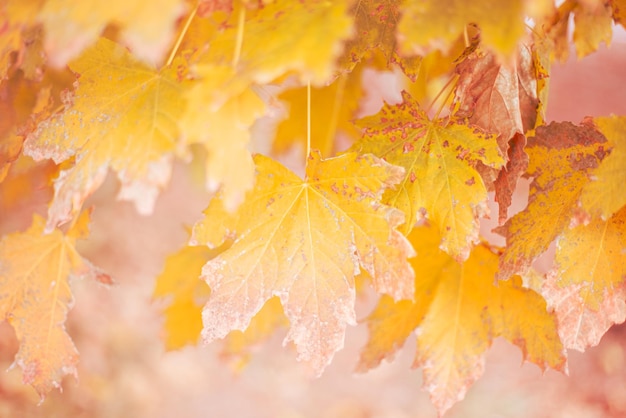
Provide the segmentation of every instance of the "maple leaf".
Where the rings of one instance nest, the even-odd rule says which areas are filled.
[[[539,294],[523,287],[520,277],[494,285],[494,276],[497,269],[498,255],[483,244],[476,246],[467,261],[461,265],[437,247],[441,238],[435,227],[416,227],[408,237],[419,255],[410,262],[418,273],[415,280],[415,300],[394,302],[384,295],[375,310],[367,319],[370,337],[361,354],[358,369],[362,372],[377,366],[383,359],[392,357],[414,330],[417,336],[417,350],[413,367],[423,367],[424,385],[441,417],[454,403],[463,399],[467,390],[484,372],[484,355],[495,337],[501,336],[521,348],[524,358],[544,368],[549,367],[561,370],[565,367],[565,353],[557,333],[557,324],[554,315],[547,311],[545,302]]]
[[[524,274],[535,259],[545,251],[551,243],[570,225],[572,218],[576,216],[576,210],[582,189],[588,182],[588,174],[604,158],[608,145],[605,138],[595,127],[590,119],[585,119],[578,127],[568,122],[555,123],[537,128],[535,137],[529,138],[526,150],[530,158],[527,174],[535,178],[530,186],[530,193],[527,207],[494,231],[506,237],[507,245],[500,262],[499,279],[507,279],[515,273]]]
[[[210,249],[203,245],[184,247],[167,258],[162,272],[157,278],[152,298],[157,299],[169,298],[171,302],[162,310],[165,319],[164,328],[166,350],[175,350],[190,344],[195,346],[201,335],[202,327],[202,306],[209,300],[210,289],[206,282],[200,279],[202,268],[208,261],[218,255],[225,248]],[[288,323],[285,318],[279,300],[272,297],[257,314],[253,317],[248,328],[244,332],[233,331],[226,337],[222,351],[224,357],[237,359],[237,368],[243,367],[247,362],[250,356],[249,351],[251,347],[269,337],[278,327],[286,327]]]
[[[623,253],[626,246],[626,209],[622,209],[607,221],[596,219],[587,224],[566,229],[557,241],[556,266],[548,275],[543,286],[542,293],[557,315],[560,335],[565,347],[584,351],[587,347],[599,344],[601,338],[614,323],[623,323],[626,318],[626,259]]]
[[[476,161],[495,167],[500,167],[504,161],[498,150],[495,138],[463,124],[456,118],[429,120],[426,114],[407,93],[403,92],[403,103],[396,105],[385,105],[378,114],[362,119],[358,124],[365,129],[364,135],[351,149],[364,153],[371,153],[391,163],[406,168],[406,175],[399,188],[385,192],[384,202],[403,211],[407,219],[402,231],[409,233],[420,214],[424,209],[427,217],[442,230],[442,249],[460,259],[466,259],[471,245],[478,237],[478,218],[487,213],[487,191],[481,177],[474,167]]]
[[[250,140],[250,127],[258,117],[266,113],[266,105],[254,91],[243,85],[241,89],[223,102],[215,97],[215,92],[224,93],[220,89],[223,80],[232,80],[235,75],[230,67],[197,66],[194,71],[204,78],[194,85],[185,95],[189,111],[182,115],[179,125],[182,133],[188,144],[200,144],[207,150],[206,167],[206,186],[209,191],[215,191],[220,187],[227,207],[232,211],[241,203],[246,191],[252,187],[254,179],[254,165],[248,148]],[[228,132],[228,141],[224,140],[224,132]],[[197,110],[207,109],[203,112]]]
[[[488,132],[495,133],[502,155],[508,155],[510,146],[512,149],[505,168],[499,171],[495,184],[496,200],[499,204],[499,219],[501,224],[507,219],[507,211],[518,180],[526,170],[528,159],[524,151],[525,142],[524,133],[535,126],[538,106],[536,74],[531,49],[523,44],[518,49],[515,67],[499,64],[494,54],[486,54],[479,50],[464,60],[457,66],[456,71],[460,76],[455,93],[457,108],[456,116],[468,118],[469,122]]]
[[[35,132],[26,138],[24,152],[37,160],[52,158],[57,164],[75,156],[75,166],[61,172],[55,183],[55,195],[48,214],[47,231],[68,220],[79,211],[83,201],[103,182],[109,168],[116,171],[122,183],[120,198],[134,201],[140,213],[150,213],[159,189],[168,182],[171,169],[170,157],[177,149],[178,134],[177,121],[184,110],[185,104],[182,94],[185,82],[178,82],[176,65],[156,71],[134,59],[124,48],[102,37],[95,46],[89,49],[78,59],[70,64],[70,68],[79,74],[78,86],[73,96],[67,99],[65,111],[40,124]]]
[[[476,24],[481,28],[481,41],[501,57],[508,58],[514,54],[519,41],[525,33],[524,18],[526,5],[520,0],[505,2],[495,2],[487,0],[479,0],[468,2],[457,0],[427,0],[419,2],[407,2],[401,7],[402,16],[398,25],[400,53],[409,54],[414,53],[423,55],[434,49],[447,51],[450,45],[464,31],[466,26],[471,23]]]
[[[353,21],[347,14],[345,2],[331,2],[316,0],[306,2],[283,0],[277,0],[256,11],[235,12],[222,31],[218,29],[210,41],[210,47],[199,58],[199,63],[217,66],[232,66],[240,83],[247,86],[252,83],[265,84],[289,72],[294,72],[303,84],[310,82],[314,85],[321,86],[329,81],[336,66],[335,61],[341,51],[341,44],[351,33]],[[239,22],[241,12],[245,15],[245,22]],[[202,43],[206,43],[206,39],[198,39]],[[211,23],[204,20],[203,24],[207,25]]]
[[[328,157],[333,155],[336,137],[340,134],[346,135],[350,138],[357,138],[359,133],[352,121],[359,106],[359,101],[362,95],[362,72],[358,69],[348,74],[340,75],[330,86],[311,89],[311,120],[317,122],[311,124],[311,148],[319,150],[323,157]],[[307,87],[288,90],[280,95],[279,99],[287,102],[290,116],[278,125],[273,145],[274,152],[284,152],[295,143],[302,144],[303,156],[306,152],[307,100]]]
[[[168,257],[165,262],[165,266],[161,274],[156,278],[156,284],[153,294],[153,298],[163,298],[171,295],[172,301],[163,311],[165,319],[164,327],[165,333],[165,345],[168,350],[178,349],[188,344],[197,344],[202,329],[201,310],[202,304],[206,302],[210,293],[210,289],[204,282],[199,279],[203,265],[215,254],[205,246],[186,246]]]
[[[110,278],[102,273],[79,255],[75,248],[75,241],[87,235],[88,212],[84,212],[65,235],[57,229],[48,234],[43,234],[44,220],[36,214],[29,230],[5,236],[0,243],[0,317],[5,318],[14,328],[20,347],[14,362],[23,369],[23,383],[31,384],[42,397],[54,387],[60,387],[61,378],[68,374],[76,374],[75,366],[78,360],[78,352],[64,328],[67,313],[73,302],[69,280],[76,278],[94,278],[104,283],[110,283]]]
[[[397,298],[411,298],[413,291],[413,273],[406,259],[412,255],[412,249],[404,237],[394,228],[404,220],[400,211],[377,203],[383,191],[401,181],[404,171],[373,156],[362,156],[352,153],[326,160],[314,153],[309,157],[304,181],[273,160],[258,154],[255,158],[257,170],[256,184],[236,212],[228,212],[219,198],[214,198],[205,212],[206,218],[194,226],[192,241],[216,247],[229,237],[234,239],[232,246],[204,266],[202,275],[213,291],[203,311],[203,338],[206,343],[225,336],[231,331],[247,329],[251,319],[272,296],[278,296],[291,325],[285,341],[294,341],[298,352],[298,359],[310,363],[314,371],[321,373],[336,351],[342,348],[346,324],[355,324],[355,301],[354,278],[361,267],[371,274],[376,291],[387,293]]]
[[[602,41],[609,45],[612,38],[612,24],[613,12],[611,2],[593,1],[565,0],[559,7],[540,27],[544,28],[545,36],[554,43],[554,56],[561,61],[565,61],[569,55],[569,24],[572,19],[574,23],[573,36],[573,42],[576,48],[578,58],[582,58],[597,50]]]
[[[17,61],[26,53],[27,45],[29,38],[29,34],[36,22],[35,17],[37,12],[41,6],[43,0],[20,1],[6,0],[0,0],[0,21],[3,25],[0,29],[0,80],[7,78],[9,68],[13,65],[11,52],[18,52]],[[38,64],[41,64],[41,56],[39,59]]]
[[[153,65],[160,63],[174,35],[176,22],[185,10],[184,3],[180,0],[159,0],[147,2],[130,2],[123,0],[98,0],[77,3],[71,0],[46,0],[37,17],[44,27],[46,35],[44,44],[49,64],[55,67],[62,67],[77,56],[87,47],[91,46],[109,23],[115,23],[120,28],[120,39],[133,50],[135,56]]]
[[[584,186],[581,197],[583,208],[593,214],[599,213],[603,219],[607,219],[626,204],[626,199],[622,188],[626,181],[626,117],[611,116],[602,118],[594,118],[594,122],[601,133],[605,135],[612,148],[610,154],[602,162],[598,168],[592,172],[592,181]]]
[[[401,57],[396,50],[396,27],[400,18],[399,9],[404,0],[387,0],[383,1],[365,0],[354,1],[350,12],[355,18],[355,28],[353,38],[346,42],[344,52],[339,61],[339,67],[342,71],[351,72],[355,67],[369,53],[375,50],[381,51],[388,67],[395,62],[413,82],[416,79],[421,57]]]

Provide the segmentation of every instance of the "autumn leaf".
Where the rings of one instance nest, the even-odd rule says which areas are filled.
[[[338,135],[344,134],[351,139],[356,139],[360,133],[352,122],[359,107],[359,101],[362,96],[362,72],[358,67],[353,72],[339,76],[331,85],[319,88],[312,88],[310,105],[311,109],[311,148],[319,150],[323,157],[331,157],[335,148],[335,141]],[[306,154],[307,118],[307,87],[287,90],[277,98],[286,102],[289,110],[289,116],[278,125],[273,145],[273,150],[278,153],[286,151],[289,147],[299,143],[302,147],[302,155]]]
[[[496,200],[499,204],[499,219],[502,224],[507,219],[507,211],[518,180],[526,171],[528,159],[524,151],[525,141],[524,134],[535,126],[538,106],[536,73],[531,50],[528,46],[522,45],[518,49],[516,57],[516,65],[512,67],[498,63],[495,55],[478,50],[459,64],[456,70],[460,77],[455,93],[456,109],[456,117],[467,117],[470,123],[479,127],[488,132],[496,134],[501,153],[508,156],[506,167],[498,172],[495,183]]]
[[[341,44],[351,33],[353,20],[347,15],[346,2],[330,2],[318,0],[304,2],[284,0],[277,0],[256,11],[235,11],[223,30],[217,30],[210,42],[210,47],[200,56],[198,65],[232,66],[241,85],[260,84],[268,83],[279,77],[291,72],[295,73],[303,84],[309,82],[317,87],[329,82],[335,69],[335,61],[341,51]],[[241,13],[245,16],[243,24],[239,21]],[[205,44],[207,40],[197,40]],[[204,25],[212,24],[205,20]],[[225,91],[230,92],[227,84]]]
[[[139,62],[120,46],[101,37],[99,42],[69,66],[80,76],[74,96],[67,98],[65,111],[40,124],[35,132],[26,139],[24,152],[37,160],[52,158],[57,164],[75,156],[74,166],[62,172],[55,183],[55,195],[49,210],[46,230],[51,231],[55,226],[72,218],[80,209],[84,200],[103,182],[109,168],[115,170],[122,183],[119,198],[134,201],[140,213],[150,213],[159,190],[169,181],[171,166],[170,161],[178,146],[177,120],[184,111],[185,104],[182,94],[185,83],[178,80],[176,60],[173,66],[157,71]]]
[[[417,339],[417,351],[413,366],[423,368],[424,385],[441,417],[454,403],[463,399],[467,390],[484,373],[485,353],[495,337],[502,336],[522,350],[525,359],[534,363],[543,369],[548,366],[562,371],[565,366],[565,353],[558,336],[555,317],[546,311],[546,303],[539,294],[522,286],[520,277],[494,285],[494,276],[497,269],[498,255],[482,243],[475,247],[467,261],[461,264],[437,248],[441,238],[435,227],[416,227],[409,237],[418,254],[411,262],[417,272],[415,286],[415,301],[394,302],[384,295],[374,311],[367,319],[370,337],[361,354],[358,370],[364,371],[377,366],[382,359],[389,358],[402,346],[409,335],[415,332]]]
[[[345,50],[339,61],[339,67],[341,71],[351,72],[367,55],[377,51],[381,53],[388,67],[392,64],[397,64],[413,82],[416,78],[421,58],[417,56],[409,57],[402,57],[397,53],[396,27],[400,18],[400,7],[404,0],[388,0],[382,1],[360,0],[354,2],[350,11],[355,17],[353,37],[345,45]]]
[[[90,213],[84,212],[66,234],[56,229],[49,234],[44,234],[44,221],[39,215],[34,216],[32,224],[28,230],[7,235],[0,242],[0,317],[5,318],[13,327],[21,346],[14,361],[23,371],[23,382],[32,385],[42,397],[54,387],[59,387],[63,376],[69,374],[76,375],[78,352],[65,330],[66,314],[74,303],[69,284],[70,279],[83,278],[94,278],[105,283],[110,283],[110,278],[102,273],[79,255],[75,248],[75,241],[86,236]]]
[[[380,204],[379,199],[383,191],[401,181],[404,171],[372,156],[359,156],[353,153],[326,160],[314,152],[308,159],[305,181],[271,159],[259,155],[255,157],[257,170],[256,185],[236,212],[228,212],[220,198],[214,198],[205,212],[206,218],[194,226],[192,241],[216,247],[229,237],[234,239],[232,246],[204,266],[202,275],[213,291],[203,311],[203,338],[206,343],[224,337],[232,330],[246,330],[251,319],[272,296],[279,297],[291,326],[285,340],[294,341],[298,352],[298,359],[309,363],[317,374],[321,373],[336,351],[342,348],[346,325],[355,323],[354,305],[355,301],[354,277],[362,267],[372,276],[375,290],[400,298],[410,298],[413,293],[413,273],[406,259],[412,255],[412,248],[395,228],[404,221],[401,212]]]
[[[3,25],[0,31],[0,81],[7,77],[9,68],[13,65],[11,52],[18,52],[17,57],[18,62],[27,52],[27,43],[30,43],[29,35],[36,23],[36,14],[44,0],[19,1],[9,0],[0,0],[0,21]],[[41,56],[38,64],[42,63]]]
[[[210,289],[206,282],[200,279],[202,268],[208,261],[218,255],[225,248],[210,249],[205,246],[185,246],[167,258],[162,272],[157,278],[153,296],[155,300],[170,299],[162,311],[164,316],[164,338],[166,349],[175,350],[188,345],[195,345],[200,338],[202,329],[202,307],[209,300]],[[226,337],[222,351],[223,356],[236,360],[236,367],[241,368],[249,361],[251,347],[263,341],[273,334],[278,327],[286,327],[288,323],[284,316],[280,302],[277,298],[272,298],[264,306],[252,319],[249,326],[244,332],[238,331],[233,331]]]
[[[499,279],[507,279],[514,274],[524,274],[531,265],[570,224],[577,214],[576,210],[582,189],[588,181],[588,173],[596,168],[605,155],[609,145],[604,137],[595,127],[590,119],[585,119],[578,127],[568,122],[554,123],[536,128],[536,137],[529,138],[526,150],[530,158],[527,174],[534,178],[530,188],[530,194],[527,207],[494,231],[506,237],[507,245],[500,263]]]
[[[557,241],[555,266],[544,282],[542,293],[557,316],[559,324],[559,333],[566,348],[572,348],[583,352],[588,347],[598,345],[601,338],[613,324],[625,322],[626,316],[626,259],[623,252],[626,247],[626,210],[622,209],[607,221],[596,219],[587,224],[566,229]]]
[[[168,257],[165,262],[165,266],[161,274],[156,278],[156,286],[153,293],[153,298],[158,299],[171,296],[171,302],[163,311],[165,319],[164,327],[165,337],[165,345],[168,350],[175,350],[189,344],[195,345],[199,339],[202,328],[201,312],[202,306],[206,301],[210,293],[210,288],[199,278],[203,265],[216,253],[204,246],[198,246],[194,247],[186,246]]]
[[[405,168],[406,176],[397,189],[387,191],[382,201],[403,211],[407,220],[401,231],[408,233],[424,210],[428,218],[443,231],[441,244],[444,251],[461,260],[468,257],[471,244],[478,240],[478,218],[487,213],[487,191],[482,179],[474,167],[476,161],[499,168],[504,162],[494,137],[467,126],[456,118],[431,120],[412,98],[404,91],[403,103],[393,106],[387,105],[376,115],[362,119],[358,124],[365,129],[364,136],[351,148],[362,153],[371,153],[391,163]]]
[[[526,4],[520,0],[505,2],[495,2],[487,0],[479,0],[468,2],[457,0],[428,0],[419,2],[406,2],[401,9],[402,16],[398,25],[400,52],[406,54],[418,54],[423,55],[435,49],[447,51],[449,47],[464,31],[468,23],[477,24],[481,30],[481,38],[483,43],[503,58],[510,58],[515,52],[518,43],[525,33],[524,19]]]
[[[611,116],[594,118],[594,122],[600,132],[604,134],[612,148],[610,154],[605,158],[597,169],[591,173],[592,181],[585,185],[582,191],[581,200],[584,209],[595,215],[600,214],[603,219],[607,219],[626,205],[626,197],[623,192],[623,186],[626,181],[626,117]]]
[[[574,21],[573,42],[576,48],[578,58],[582,58],[597,50],[602,41],[609,45],[612,38],[612,23],[614,11],[611,6],[611,2],[593,1],[565,0],[559,7],[546,21],[539,26],[543,29],[547,38],[551,40],[554,46],[554,57],[563,62],[568,58],[570,46],[569,40],[570,32],[569,27],[570,21]]]
[[[118,25],[121,41],[133,50],[134,56],[152,65],[161,64],[174,35],[176,22],[185,10],[184,2],[180,0],[159,0],[148,2],[130,2],[122,0],[98,0],[77,3],[71,0],[46,0],[38,14],[38,19],[43,25],[46,33],[45,44],[49,64],[57,68],[62,67],[75,58],[86,48],[95,43],[107,25],[111,23]]]

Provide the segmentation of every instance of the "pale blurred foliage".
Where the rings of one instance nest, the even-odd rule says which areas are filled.
[[[114,197],[118,186],[112,178],[86,203],[97,207],[93,215],[92,237],[80,247],[83,254],[114,277],[116,284],[109,288],[90,282],[73,282],[76,303],[69,316],[67,327],[81,354],[78,382],[70,377],[65,380],[62,393],[54,390],[40,406],[35,391],[21,383],[21,372],[14,368],[0,377],[0,417],[100,417],[104,418],[235,417],[415,418],[437,416],[426,395],[421,389],[420,370],[410,370],[415,343],[410,340],[393,363],[386,363],[364,375],[352,374],[359,352],[367,337],[364,324],[347,330],[346,345],[320,379],[310,379],[303,367],[296,363],[293,349],[281,346],[283,331],[257,349],[247,367],[237,373],[219,354],[219,345],[191,347],[175,352],[164,353],[158,304],[150,300],[155,278],[160,273],[166,256],[182,246],[187,236],[185,228],[198,219],[209,198],[202,188],[196,165],[177,164],[172,182],[159,199],[153,217],[140,217],[128,203],[115,202]],[[467,398],[449,411],[446,417],[520,417],[593,418],[626,416],[626,327],[622,325],[610,330],[600,345],[583,354],[570,352],[570,378],[549,370],[543,377],[536,365],[521,364],[521,354],[517,348],[498,340],[488,354],[486,375],[469,391]],[[626,100],[622,98],[626,63],[626,46],[616,42],[609,51],[604,49],[580,62],[571,61],[565,66],[556,65],[553,69],[548,119],[578,121],[585,115],[626,114]],[[0,367],[8,368],[17,349],[13,331],[4,323],[0,328]],[[37,198],[24,213],[24,220],[12,219],[10,227],[0,218],[0,230],[7,232],[27,226],[32,210],[45,211],[45,202]],[[522,209],[527,196],[528,182],[523,182],[509,215]],[[358,316],[363,319],[373,306],[373,299],[365,294],[357,307]],[[488,234],[494,224],[493,220],[484,222],[481,233],[501,245],[501,238]],[[537,268],[544,270],[552,263],[550,253],[538,263]],[[385,91],[371,92],[369,97],[394,97]],[[386,88],[379,83],[368,83],[378,89]]]

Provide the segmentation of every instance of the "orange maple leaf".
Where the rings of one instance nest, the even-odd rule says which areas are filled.
[[[463,399],[467,390],[484,372],[485,353],[495,337],[501,336],[522,349],[524,358],[544,368],[549,367],[561,370],[565,367],[565,352],[558,336],[556,318],[546,310],[546,303],[539,294],[523,287],[520,278],[493,285],[499,256],[483,243],[474,248],[468,260],[460,264],[447,254],[438,249],[440,235],[435,227],[416,227],[409,237],[419,255],[411,261],[417,273],[415,281],[415,301],[394,302],[384,295],[374,311],[367,319],[370,337],[361,354],[358,370],[363,371],[376,367],[384,358],[391,358],[413,331],[417,336],[417,351],[413,367],[423,367],[424,385],[441,416],[454,404]]]
[[[172,155],[177,151],[179,133],[177,123],[186,106],[182,94],[185,82],[179,82],[176,64],[157,71],[136,60],[122,47],[102,37],[97,44],[88,50],[78,59],[70,64],[70,68],[80,75],[76,92],[68,100],[64,111],[41,123],[33,134],[29,135],[25,142],[25,153],[37,160],[51,157],[57,164],[75,156],[75,165],[61,173],[55,183],[55,195],[49,210],[47,231],[70,219],[80,210],[82,203],[104,180],[109,167],[116,171],[122,183],[120,198],[134,201],[140,213],[150,213],[159,189],[169,181]]]
[[[499,219],[502,224],[507,219],[507,210],[519,179],[526,171],[528,158],[524,151],[525,141],[524,134],[530,129],[534,128],[537,118],[538,107],[536,71],[530,46],[521,45],[518,49],[515,66],[504,65],[498,62],[495,54],[476,51],[458,65],[456,71],[460,76],[455,93],[457,105],[456,117],[467,117],[470,123],[497,135],[497,139],[502,155],[509,155],[505,168],[498,171],[495,183],[496,200],[499,204]]]
[[[66,315],[73,302],[69,280],[75,278],[93,278],[105,283],[110,283],[110,279],[78,254],[75,247],[76,240],[85,237],[89,220],[89,212],[85,211],[66,234],[56,229],[49,234],[44,234],[44,220],[36,214],[28,231],[8,235],[0,241],[0,315],[14,327],[20,346],[14,362],[23,369],[23,381],[33,386],[42,397],[54,387],[59,387],[63,375],[76,374],[75,366],[78,360],[78,352],[65,330]]]
[[[406,168],[406,175],[399,188],[387,191],[383,198],[384,202],[403,211],[408,219],[402,230],[408,233],[424,210],[427,217],[442,230],[442,248],[455,257],[466,260],[472,243],[478,240],[478,218],[487,213],[487,191],[481,177],[474,167],[477,160],[493,167],[500,167],[504,162],[494,137],[464,124],[456,118],[432,120],[407,93],[403,92],[404,102],[395,106],[387,105],[376,115],[362,119],[358,124],[365,128],[364,136],[351,148],[363,153],[371,153],[391,163]]]
[[[403,0],[387,0],[383,1],[367,0],[360,0],[354,2],[350,11],[355,17],[353,36],[345,45],[345,50],[339,61],[339,70],[349,72],[368,55],[376,51],[381,53],[388,68],[393,64],[397,64],[412,81],[416,80],[421,60],[420,56],[402,57],[397,52],[396,28],[400,17],[400,6]]]
[[[406,259],[412,254],[412,248],[401,234],[393,228],[404,221],[401,211],[379,204],[379,199],[384,190],[397,184],[403,178],[403,170],[370,155],[362,156],[352,153],[325,160],[315,153],[309,157],[304,181],[273,160],[259,155],[255,157],[257,170],[256,185],[235,213],[228,212],[220,198],[214,198],[205,212],[206,218],[194,226],[192,241],[217,247],[227,238],[234,238],[232,246],[204,266],[202,275],[213,291],[203,313],[204,329],[202,335],[206,342],[226,336],[231,330],[245,330],[253,316],[272,295],[279,297],[291,326],[285,341],[294,341],[298,351],[298,359],[308,362],[316,373],[321,373],[336,352],[342,347],[346,325],[355,323],[354,305],[355,301],[354,277],[361,267],[371,274],[375,289],[398,298],[411,298],[413,293],[413,273]]]
[[[536,128],[536,136],[529,138],[526,150],[530,158],[527,174],[534,177],[530,187],[529,203],[525,209],[510,219],[502,226],[494,230],[507,238],[507,246],[500,261],[499,279],[507,279],[514,274],[525,274],[531,265],[570,224],[577,215],[578,202],[583,188],[589,181],[588,176],[605,156],[609,147],[605,137],[597,130],[590,119],[585,119],[578,127],[568,122],[550,124]]]

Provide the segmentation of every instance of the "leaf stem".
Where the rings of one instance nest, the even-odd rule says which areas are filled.
[[[456,82],[457,78],[457,73],[450,78],[437,94],[433,99],[427,109],[426,112],[427,113],[430,111],[436,102],[450,85],[451,83]],[[440,113],[449,95],[447,95],[445,100],[437,113],[437,115]]]
[[[166,67],[167,66],[171,65],[178,50],[181,44],[183,39],[187,32],[191,23],[197,12],[197,5],[192,11],[187,19],[183,28],[177,39],[176,43],[173,48],[170,54],[166,63]]]
[[[306,154],[307,162],[309,156],[311,152],[311,85],[310,80],[307,83],[307,143]]]
[[[437,111],[433,119],[438,119],[439,116],[445,105],[450,97],[450,95],[454,92],[454,88],[457,80],[458,80],[458,74],[455,74],[446,84],[442,90],[439,95],[452,84],[452,88],[449,90]],[[451,82],[454,81],[454,83]]]
[[[246,8],[242,6],[239,11],[238,18],[237,31],[235,48],[233,57],[232,66],[234,69],[238,65],[241,54],[242,47],[243,43],[245,22]]]

